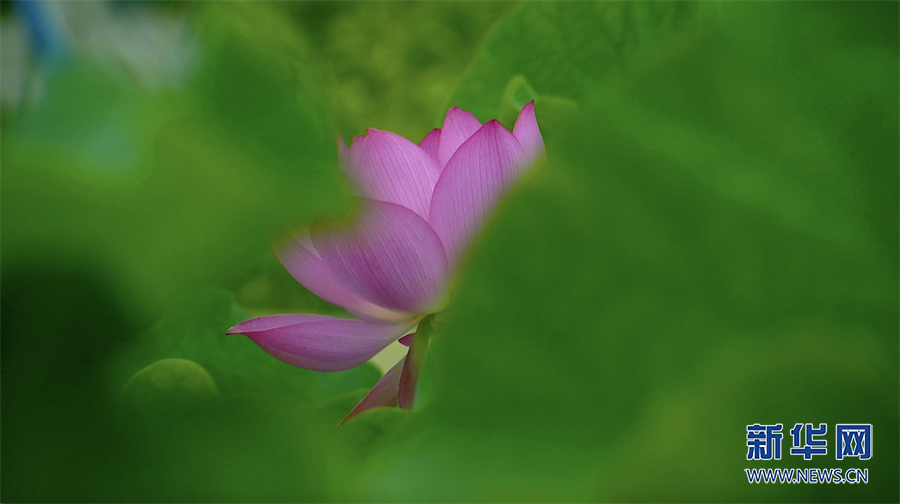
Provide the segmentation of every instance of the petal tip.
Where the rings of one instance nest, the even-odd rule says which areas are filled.
[[[497,131],[500,129],[507,131],[505,126],[501,123],[500,123],[498,119],[492,119],[484,124],[483,128],[486,128],[486,131]]]

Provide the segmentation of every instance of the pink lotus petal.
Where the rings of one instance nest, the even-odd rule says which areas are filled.
[[[451,157],[464,142],[483,126],[480,121],[472,114],[457,107],[451,107],[445,117],[441,134],[438,158],[439,161],[438,166],[443,169],[446,165]]]
[[[398,391],[401,373],[407,357],[404,357],[386,373],[364,398],[341,422],[341,424],[346,422],[351,418],[367,410],[377,407],[393,407],[398,405]]]
[[[368,136],[356,137],[349,150],[349,155],[341,165],[356,185],[362,197],[375,200],[398,204],[410,209],[426,219],[434,186],[440,174],[440,169],[431,157],[421,148],[403,137],[390,132],[368,129]]]
[[[479,232],[485,220],[501,196],[517,178],[523,167],[524,152],[516,138],[497,121],[493,120],[487,123],[461,146],[447,164],[436,186],[431,205],[429,221],[444,245],[451,268],[455,266],[475,235]]]
[[[421,366],[421,361],[424,356],[420,354],[418,359],[413,354],[414,350],[411,348],[403,362],[403,368],[399,378],[398,389],[398,404],[401,409],[412,409],[414,404],[417,383]]]
[[[418,145],[434,160],[436,165],[440,167],[443,166],[439,162],[439,150],[441,133],[441,129],[435,128],[424,137]]]
[[[416,333],[403,337],[410,338],[410,347],[407,353],[400,378],[398,392],[398,403],[401,409],[412,409],[416,398],[417,386],[421,369],[427,354],[430,339],[434,334],[435,327],[434,316],[428,316],[419,323]]]
[[[359,216],[351,228],[313,230],[311,238],[322,259],[337,279],[369,302],[390,310],[408,313],[430,313],[442,299],[448,274],[447,261],[441,240],[424,219],[411,210],[397,204],[368,200],[364,200]]]
[[[318,315],[276,315],[248,320],[230,328],[225,334],[242,334],[248,336],[266,352],[283,361],[302,368],[318,371],[341,371],[361,365],[414,325],[415,321],[400,325],[340,319]]]
[[[385,309],[367,301],[348,288],[332,274],[329,268],[320,257],[310,239],[308,231],[304,231],[293,237],[291,241],[277,249],[276,253],[280,261],[295,279],[315,295],[329,302],[345,308],[357,317],[367,320],[390,322],[395,323],[402,320],[410,319],[412,315]]]
[[[525,152],[525,163],[530,163],[544,154],[544,144],[536,118],[534,108],[534,103],[532,100],[522,108],[519,114],[513,130],[513,134],[519,142]]]
[[[415,335],[416,334],[412,333],[404,336],[399,339],[398,342],[407,347],[409,347],[412,343]]]

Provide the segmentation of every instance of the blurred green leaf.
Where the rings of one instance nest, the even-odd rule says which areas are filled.
[[[160,103],[136,90],[115,82],[90,63],[80,64],[70,62],[45,73],[46,82],[38,100],[18,122],[13,122],[12,138],[5,142],[5,161],[17,164],[35,164],[83,182],[112,190],[135,186],[147,177],[147,165],[144,161],[150,150],[148,139],[155,129],[165,120],[165,108],[154,110]]]
[[[449,103],[471,111],[483,121],[497,117],[504,108],[511,105],[517,110],[535,96],[547,95],[576,100],[595,90],[598,83],[611,81],[642,45],[671,35],[711,8],[707,5],[715,2],[581,2],[572,4],[552,2],[526,2],[493,28]]]
[[[302,173],[308,185],[296,196],[326,202],[328,197],[336,198],[333,170],[337,150],[335,130],[327,120],[322,102],[321,76],[311,60],[305,42],[290,23],[284,21],[282,11],[273,4],[252,5],[239,2],[225,5],[214,4],[205,9],[198,24],[206,46],[206,55],[191,89],[198,103],[234,140],[244,143],[247,149],[263,161],[265,170],[280,170],[289,173]]]
[[[522,184],[480,242],[465,269],[442,333],[433,337],[424,373],[434,389],[427,409],[414,413],[390,444],[373,454],[355,481],[353,499],[404,501],[894,501],[899,497],[895,482],[900,404],[898,353],[898,167],[897,26],[876,21],[899,14],[894,3],[858,13],[847,27],[847,7],[795,4],[739,4],[718,24],[698,25],[681,34],[677,43],[659,39],[624,69],[615,87],[581,87],[581,114],[568,104],[538,99],[536,111],[547,145],[547,163]],[[832,454],[822,460],[746,461],[746,426],[753,423],[846,422],[864,419],[880,432],[881,459],[835,461]],[[868,485],[749,485],[743,470],[748,467],[865,467],[871,471]],[[529,4],[506,21],[495,29],[487,50],[508,32],[509,42],[539,40],[545,48],[564,44],[552,32],[521,30],[516,17],[526,10],[552,7]],[[818,44],[841,47],[842,62],[855,61],[853,74],[830,80],[833,70],[798,48]],[[574,85],[604,63],[586,59],[556,72]],[[502,92],[507,73],[522,74],[540,95],[542,78],[530,77],[527,69],[497,63],[495,83]],[[779,46],[765,52],[770,35],[750,31],[745,20],[779,27]],[[553,4],[553,12],[564,19],[586,17],[585,4]],[[894,37],[862,37],[872,24]],[[810,17],[818,22],[794,33],[788,29]],[[555,69],[556,60],[535,57],[536,61]],[[587,46],[577,56],[596,54]],[[587,27],[572,30],[587,38]],[[553,92],[575,94],[575,87]]]
[[[202,407],[219,399],[219,393],[214,381],[207,371],[201,366],[189,360],[168,358],[157,361],[134,374],[125,385],[122,391],[122,399],[137,408],[150,409],[160,408],[189,409],[193,407]]]

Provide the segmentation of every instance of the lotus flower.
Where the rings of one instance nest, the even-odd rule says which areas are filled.
[[[470,113],[454,107],[447,112],[442,129],[434,129],[417,145],[394,133],[369,128],[367,136],[356,137],[349,148],[339,140],[339,161],[360,196],[360,210],[354,224],[341,228],[315,227],[298,235],[276,252],[281,262],[297,281],[322,299],[344,308],[358,319],[354,320],[307,314],[258,317],[233,326],[226,333],[247,335],[270,355],[296,366],[317,371],[342,371],[362,364],[420,323],[427,316],[441,310],[446,304],[448,284],[472,241],[503,194],[545,150],[532,102],[522,108],[511,134],[496,119],[482,124]],[[376,406],[412,407],[421,356],[413,347],[406,357],[390,369],[347,418]],[[411,333],[399,340],[409,347],[415,340]]]

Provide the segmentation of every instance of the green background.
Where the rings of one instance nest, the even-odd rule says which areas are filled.
[[[26,99],[2,109],[2,488],[3,502],[333,501],[892,502],[900,501],[900,352],[898,322],[900,8],[896,2],[243,3],[113,5],[116,15],[185,19],[193,53],[178,84],[148,90],[120,67],[110,68],[72,40],[68,56],[48,62],[33,57]],[[333,428],[380,377],[372,364],[341,373],[311,373],[274,360],[243,336],[224,336],[225,328],[252,315],[310,312],[344,315],[294,282],[275,259],[269,243],[319,215],[352,211],[337,165],[336,142],[376,126],[419,141],[453,104],[511,127],[518,107],[535,98],[547,159],[511,192],[459,271],[441,332],[432,339],[414,412],[381,408]],[[868,468],[868,484],[749,484],[743,468]],[[834,460],[836,423],[873,423],[873,459]],[[784,423],[782,461],[746,461],[746,425]],[[809,461],[788,454],[790,428],[797,422],[828,424],[828,454]],[[3,23],[20,22],[22,12],[4,3]]]

